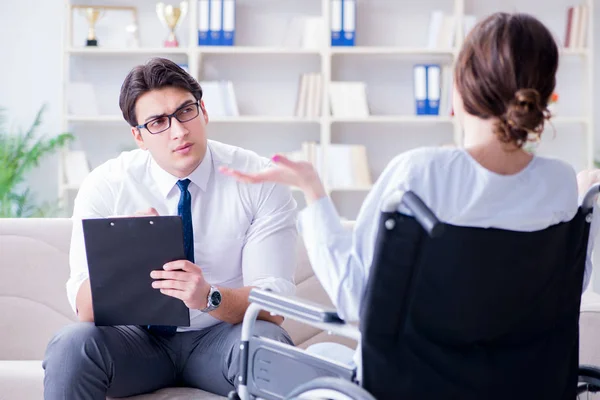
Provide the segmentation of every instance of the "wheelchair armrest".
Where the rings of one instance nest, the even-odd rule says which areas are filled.
[[[325,307],[317,303],[291,296],[286,296],[269,291],[257,289],[253,289],[250,293],[249,300],[251,303],[255,303],[261,306],[265,309],[278,314],[283,313],[300,319],[314,322],[337,323],[345,323],[338,315],[335,309]]]
[[[252,289],[249,296],[249,301],[252,306],[258,307],[273,314],[308,324],[323,330],[353,339],[360,340],[360,332],[356,327],[346,324],[338,315],[335,309],[326,307],[317,303],[296,297],[278,294],[270,291],[258,289]]]

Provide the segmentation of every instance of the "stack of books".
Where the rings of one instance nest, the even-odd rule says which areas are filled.
[[[296,117],[305,118],[316,118],[321,115],[322,97],[322,89],[323,81],[321,73],[306,73],[301,76],[296,104],[295,115]]]
[[[589,6],[585,4],[580,4],[580,5],[569,7],[567,13],[567,18],[564,48],[585,48],[587,45],[587,32],[589,17],[590,17]]]

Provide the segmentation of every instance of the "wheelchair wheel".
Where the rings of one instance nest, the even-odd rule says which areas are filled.
[[[590,366],[583,366],[583,365],[579,367],[579,372],[578,385],[577,389],[578,399],[600,399],[600,369]]]
[[[286,400],[305,400],[309,399],[314,400],[375,400],[375,398],[361,387],[354,383],[340,378],[322,377],[308,382],[298,387],[285,397]]]

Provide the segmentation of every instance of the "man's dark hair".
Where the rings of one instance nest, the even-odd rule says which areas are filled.
[[[202,100],[202,89],[198,82],[177,64],[170,60],[162,58],[153,58],[142,65],[138,65],[129,72],[122,85],[119,100],[119,105],[125,120],[132,126],[138,126],[137,117],[135,111],[135,106],[137,101],[140,96],[149,91],[166,87],[177,87],[188,91],[198,100]]]

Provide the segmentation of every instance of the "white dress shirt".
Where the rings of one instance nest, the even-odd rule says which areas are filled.
[[[206,154],[201,164],[187,178],[191,180],[189,187],[192,199],[191,210],[193,226],[195,264],[202,269],[206,281],[212,285],[231,288],[254,286],[285,294],[294,294],[295,288],[293,277],[296,265],[295,254],[297,234],[296,224],[297,204],[286,186],[269,183],[251,185],[239,183],[234,179],[218,172],[219,165],[246,171],[258,171],[267,167],[270,161],[244,149],[209,140]],[[76,296],[82,282],[89,277],[81,219],[117,216],[132,216],[137,212],[153,207],[162,215],[177,215],[180,191],[176,184],[179,179],[160,168],[146,150],[128,151],[94,169],[83,183],[75,199],[70,260],[71,274],[66,286],[69,302],[76,311]],[[206,313],[190,309],[191,327],[179,327],[179,331],[203,329],[220,321]]]
[[[476,227],[491,227],[522,231],[537,230],[573,218],[579,205],[576,173],[571,167],[562,161],[535,156],[525,169],[514,175],[500,175],[487,170],[474,160],[464,149],[448,148],[422,148],[403,153],[398,156],[389,164],[368,195],[359,213],[353,232],[344,229],[334,206],[327,196],[312,204],[300,212],[299,225],[314,272],[335,305],[341,317],[349,321],[358,321],[360,306],[372,261],[382,200],[398,188],[413,191],[428,205],[440,220],[451,224]],[[588,284],[592,270],[591,253],[598,226],[599,211],[595,209],[590,234],[584,282],[584,290]]]

